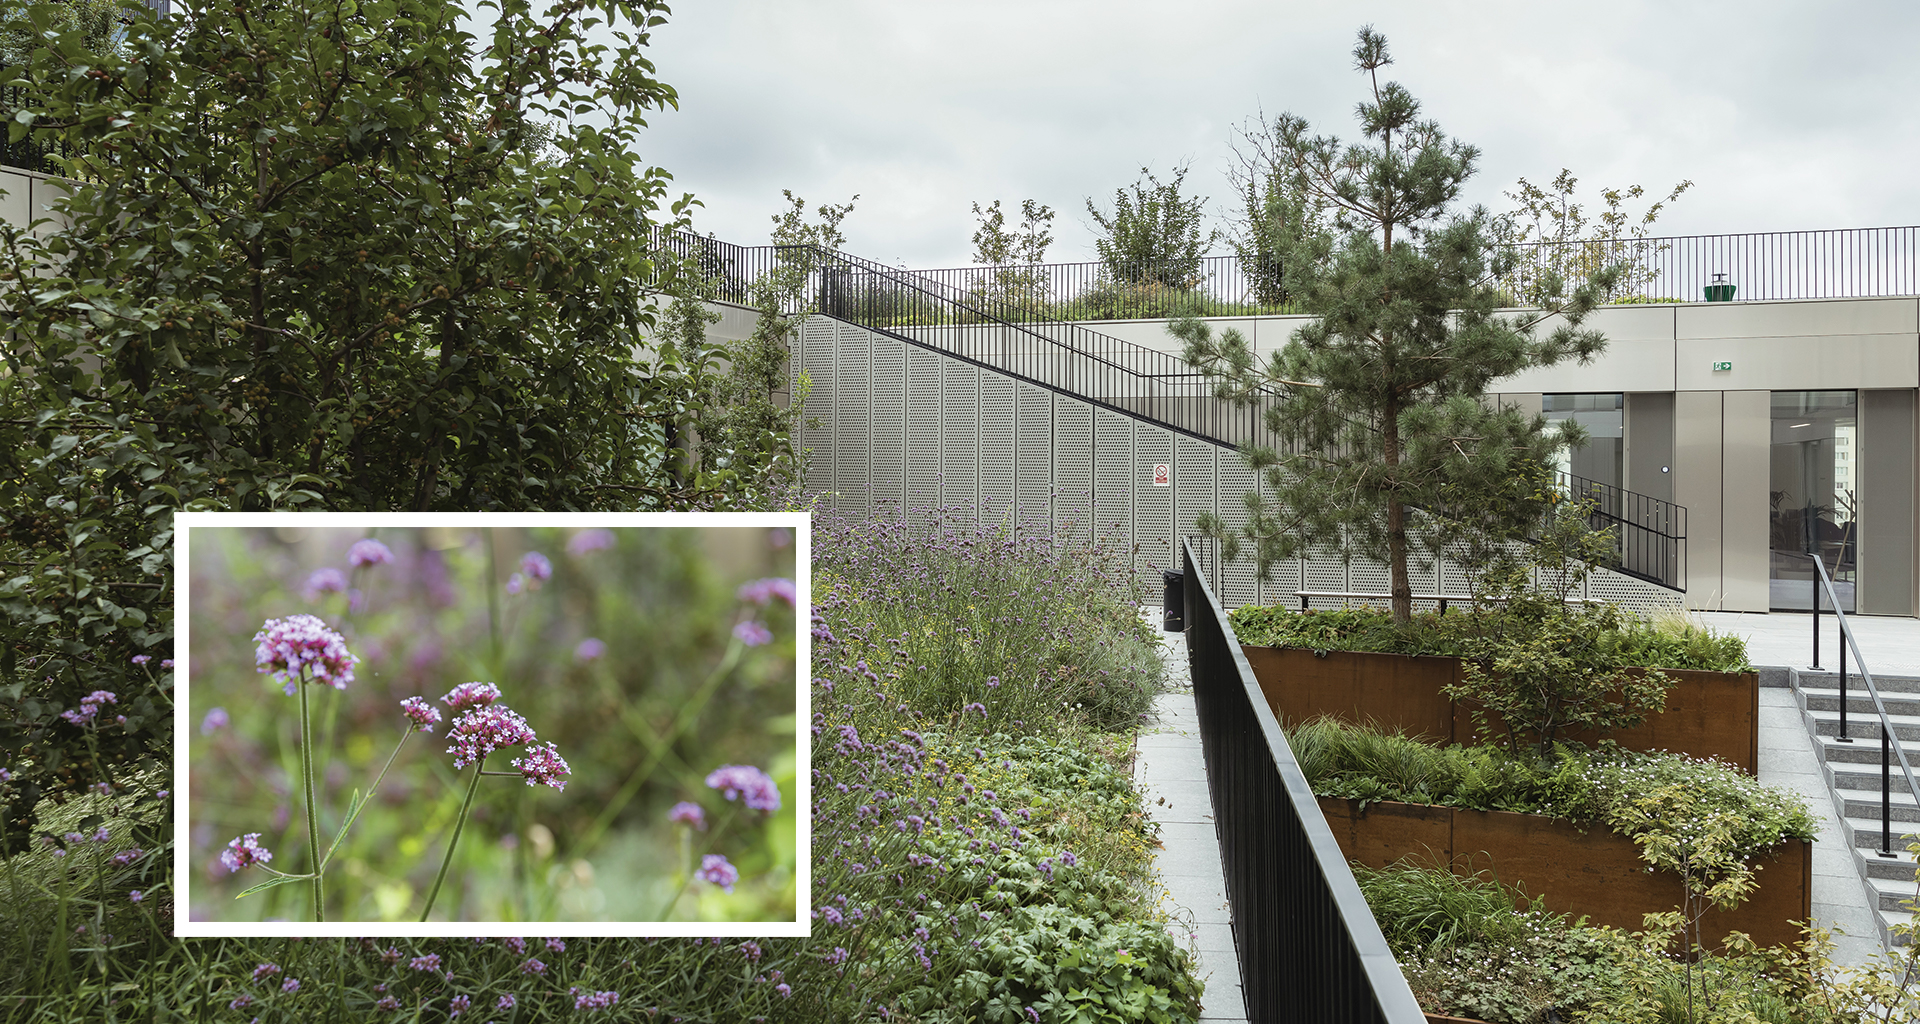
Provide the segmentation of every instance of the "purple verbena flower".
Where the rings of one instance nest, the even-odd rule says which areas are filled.
[[[164,659],[159,663],[162,670],[171,670],[174,666],[173,659]]]
[[[595,660],[605,655],[607,648],[605,642],[593,637],[589,637],[580,641],[574,652],[575,660],[583,662]]]
[[[391,1012],[399,1010],[401,1005],[398,999],[391,995],[386,995],[375,1003],[375,1007],[380,1010]]]
[[[741,952],[749,962],[756,962],[763,957],[763,949],[757,942],[747,941],[740,944],[739,948]]]
[[[545,947],[551,951],[558,952],[564,952],[566,948],[566,943],[562,938],[556,937],[548,937],[545,941]]]
[[[503,1011],[514,1008],[517,1004],[517,1000],[515,996],[511,994],[504,994],[499,997],[495,1009]]]
[[[709,774],[705,784],[721,792],[728,802],[743,796],[745,807],[769,813],[779,810],[781,806],[781,796],[776,783],[757,767],[742,765],[725,765]]]
[[[123,866],[130,863],[144,855],[144,849],[137,847],[133,847],[115,854],[111,859],[116,866]]]
[[[441,959],[438,954],[429,954],[423,956],[412,958],[408,964],[412,970],[438,973],[440,967]]]
[[[749,581],[738,588],[736,596],[741,601],[764,606],[777,599],[791,607],[796,604],[797,597],[795,583],[790,578],[772,577]]]
[[[472,709],[449,725],[447,737],[452,741],[446,752],[455,755],[454,767],[463,768],[500,749],[530,743],[536,739],[534,731],[519,714],[502,705],[490,705]]]
[[[703,832],[706,828],[703,809],[697,804],[691,802],[683,801],[673,806],[670,810],[668,815],[670,822],[685,824]]]
[[[230,1001],[229,1006],[230,1010],[243,1010],[250,1006],[253,1001],[251,995],[243,993]]]
[[[449,1018],[458,1017],[471,1006],[471,998],[463,993],[453,997],[450,1003]]]
[[[581,556],[597,551],[615,547],[615,537],[611,530],[594,528],[580,531],[569,539],[566,549],[570,555]]]
[[[530,747],[522,757],[513,759],[510,766],[519,769],[528,786],[545,785],[563,791],[569,780],[561,776],[570,776],[570,768],[567,763],[558,753],[554,744],[549,742],[540,747]]]
[[[296,978],[288,977],[282,984],[281,989],[283,993],[291,993],[297,991],[301,985],[300,981]]]
[[[104,796],[111,795],[112,791],[112,787],[110,783],[102,781],[94,784],[89,787],[91,791],[99,795]]]
[[[520,937],[508,937],[503,940],[505,945],[513,951],[516,955],[523,954],[526,948],[526,944],[524,938]]]
[[[343,637],[314,615],[297,614],[281,619],[269,619],[255,636],[257,671],[285,684],[285,693],[291,697],[304,672],[314,681],[328,683],[341,691],[354,680],[353,670],[360,659],[348,651]]]
[[[339,570],[329,566],[314,570],[309,576],[304,587],[304,594],[310,601],[321,594],[344,592],[348,585],[347,577]]]
[[[618,991],[605,991],[596,993],[588,992],[583,992],[577,986],[570,987],[569,994],[574,996],[576,1001],[576,1010],[595,1010],[608,1008],[617,1003],[619,996]]]
[[[404,715],[414,723],[420,732],[432,733],[434,725],[442,720],[442,713],[420,696],[412,696],[400,702]]]
[[[492,704],[501,696],[499,688],[495,684],[488,682],[469,682],[458,685],[442,698],[442,702],[448,705],[453,713],[458,714],[470,708]]]
[[[138,666],[143,666],[147,664],[152,660],[151,656],[142,654],[131,657],[131,663]]]
[[[760,646],[772,642],[774,635],[763,623],[750,619],[741,621],[733,628],[732,635],[744,645],[748,647]]]
[[[128,898],[131,903],[138,904],[142,902],[144,898],[144,893],[140,890],[133,890],[129,892]]]
[[[355,568],[364,568],[376,565],[393,563],[394,559],[392,551],[381,541],[369,537],[356,541],[348,548],[347,559],[350,565]]]
[[[525,578],[531,589],[538,589],[540,584],[551,578],[552,568],[550,560],[539,552],[528,552],[522,556],[520,563],[520,572]]]
[[[97,843],[106,843],[110,838],[108,829],[104,826],[100,826],[92,836],[93,841]]]
[[[776,985],[774,990],[784,999],[791,998],[792,994],[791,984],[781,983]]]
[[[527,974],[544,975],[546,968],[545,964],[537,959],[530,958],[519,967],[521,972]]]
[[[737,869],[729,863],[724,855],[709,854],[704,856],[702,866],[696,873],[696,877],[720,887],[727,893],[731,893],[739,878]]]
[[[260,833],[250,833],[233,839],[221,855],[221,861],[231,873],[253,864],[266,864],[272,860],[272,853],[258,843]]]

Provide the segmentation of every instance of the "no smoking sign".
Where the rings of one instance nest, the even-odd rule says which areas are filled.
[[[1170,464],[1161,463],[1152,465],[1152,485],[1158,487],[1167,487],[1171,485]]]

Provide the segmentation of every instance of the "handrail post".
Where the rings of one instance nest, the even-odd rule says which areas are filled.
[[[1812,645],[1813,656],[1810,667],[1815,670],[1821,669],[1820,660],[1820,601],[1821,581],[1818,573],[1811,579],[1812,593],[1812,624],[1813,628]]]
[[[1851,743],[1852,739],[1849,734],[1848,727],[1846,650],[1846,649],[1844,641],[1839,645],[1839,689],[1840,711],[1839,735],[1838,742]]]
[[[1890,776],[1891,742],[1890,731],[1883,722],[1881,759],[1882,777],[1882,841],[1879,857],[1890,858],[1895,856],[1891,850],[1890,819]]]

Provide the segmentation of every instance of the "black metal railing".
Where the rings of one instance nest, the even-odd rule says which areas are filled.
[[[1624,283],[1610,297],[1614,303],[1683,303],[1709,301],[1708,286],[1732,285],[1726,296],[1739,301],[1906,296],[1920,294],[1920,226],[1538,242],[1514,245],[1517,265],[1512,274],[1491,281],[1516,305],[1525,305],[1529,287],[1548,268],[1574,280],[1614,262],[1626,268]],[[1208,316],[1299,314],[1271,268],[1233,256],[1213,256],[1174,265],[1113,268],[1102,262],[948,268],[914,271],[957,293],[1001,298],[1046,318],[1079,321],[1164,318],[1186,314]]]
[[[1687,510],[1683,506],[1568,473],[1560,474],[1561,485],[1573,498],[1592,502],[1587,521],[1592,531],[1612,531],[1617,562],[1609,569],[1682,592],[1686,590],[1686,558]]]
[[[655,231],[655,247],[697,269],[715,298],[759,303],[759,283],[769,274],[784,274],[807,285],[787,295],[790,308],[810,300],[825,315],[1209,442],[1232,447],[1259,445],[1285,451],[1283,441],[1266,427],[1266,413],[1283,398],[1275,392],[1262,392],[1246,405],[1217,398],[1213,380],[1191,368],[1181,356],[1100,334],[1082,325],[1052,319],[1021,302],[1018,294],[996,294],[813,246],[745,247],[679,232]],[[1663,586],[1684,590],[1684,508],[1614,487],[1605,493],[1605,511],[1596,511],[1596,528],[1613,528],[1627,573]]]
[[[1821,596],[1824,592],[1839,628],[1839,721],[1837,742],[1851,743],[1855,737],[1850,734],[1848,718],[1848,679],[1847,654],[1851,649],[1857,672],[1878,717],[1881,746],[1881,845],[1878,852],[1881,857],[1893,858],[1891,820],[1891,766],[1897,759],[1910,795],[1920,799],[1920,789],[1902,746],[1897,740],[1890,718],[1839,600],[1823,558],[1816,552],[1809,556],[1816,570],[1813,597],[1813,668],[1819,668]]]
[[[1183,540],[1183,592],[1188,654],[1248,1020],[1263,1022],[1424,1024],[1425,1019],[1272,712],[1215,595],[1205,583],[1192,546]]]
[[[69,155],[69,150],[63,142],[45,131],[29,132],[18,141],[12,141],[9,132],[0,130],[0,166],[46,174],[58,174],[62,171],[49,157],[53,155]],[[0,129],[14,120],[14,113],[28,103],[28,92],[25,87],[0,85]],[[0,66],[0,83],[14,78],[16,70]]]

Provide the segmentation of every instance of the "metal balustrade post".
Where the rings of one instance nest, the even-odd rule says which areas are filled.
[[[1889,729],[1883,724],[1881,731],[1882,735],[1881,754],[1882,782],[1881,806],[1882,814],[1882,843],[1879,853],[1881,857],[1891,858],[1895,856],[1891,849],[1890,820],[1890,787],[1891,737]]]
[[[1839,648],[1839,687],[1840,717],[1838,742],[1851,743],[1852,739],[1849,734],[1848,713],[1846,655],[1846,645],[1843,636]]]

